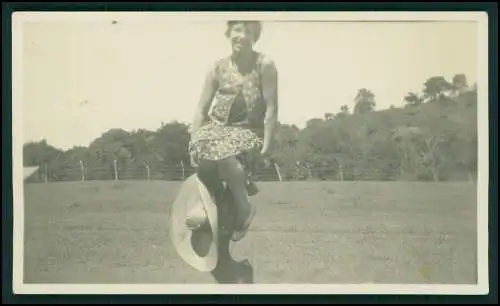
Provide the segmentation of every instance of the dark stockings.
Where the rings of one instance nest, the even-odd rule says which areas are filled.
[[[200,180],[207,188],[214,197],[218,209],[219,231],[219,248],[218,252],[219,256],[217,267],[211,273],[218,283],[253,283],[253,268],[247,260],[240,262],[234,260],[230,253],[230,239],[231,233],[230,228],[234,221],[233,219],[236,214],[232,210],[236,206],[230,201],[233,201],[232,193],[224,184],[219,175],[216,162],[204,162],[199,165],[198,172],[198,176]]]

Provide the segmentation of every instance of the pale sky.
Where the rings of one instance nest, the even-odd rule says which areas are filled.
[[[155,19],[121,19],[114,25],[111,20],[44,22],[25,23],[23,27],[23,101],[24,142],[45,139],[57,148],[68,149],[75,145],[86,145],[110,128],[155,130],[164,122],[176,120],[190,124],[199,97],[204,76],[209,66],[217,59],[229,54],[230,46],[224,35],[225,25],[224,21],[180,21]],[[265,22],[262,36],[256,47],[274,60],[279,72],[279,119],[281,123],[295,124],[302,128],[306,121],[314,117],[322,118],[325,112],[338,113],[342,104],[347,104],[351,110],[357,90],[364,87],[373,91],[376,96],[377,109],[385,109],[392,105],[401,106],[404,95],[411,91],[421,91],[424,82],[428,77],[440,75],[450,80],[457,73],[466,73],[470,85],[477,80],[477,23],[458,21],[437,23],[343,22]]]

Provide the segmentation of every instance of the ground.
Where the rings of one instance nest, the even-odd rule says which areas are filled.
[[[247,237],[232,247],[236,259],[248,258],[255,267],[255,283],[396,283],[475,284],[477,279],[476,256],[476,189],[474,184],[464,183],[347,182],[286,182],[282,183],[260,183],[261,192],[251,200],[258,202],[258,211]],[[210,275],[195,271],[180,260],[172,247],[168,234],[169,209],[179,187],[179,182],[145,181],[89,182],[25,184],[25,238],[24,283],[214,283]]]

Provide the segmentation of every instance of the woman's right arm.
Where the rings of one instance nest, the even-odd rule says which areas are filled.
[[[201,96],[198,103],[191,129],[190,134],[194,135],[200,127],[204,124],[207,119],[208,113],[211,103],[216,91],[216,81],[214,67],[212,67],[208,72],[205,77],[204,84],[203,84]]]

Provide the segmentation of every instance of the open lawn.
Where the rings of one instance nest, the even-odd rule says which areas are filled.
[[[258,203],[258,211],[247,237],[232,247],[236,259],[248,258],[255,268],[255,283],[438,283],[443,284],[476,283],[476,189],[474,184],[468,183],[345,182],[287,182],[283,183],[259,183],[262,192],[251,199]],[[25,185],[25,237],[24,282],[29,283],[214,283],[210,275],[195,271],[180,260],[172,246],[168,234],[169,209],[179,187],[180,182],[148,181],[91,181]]]

